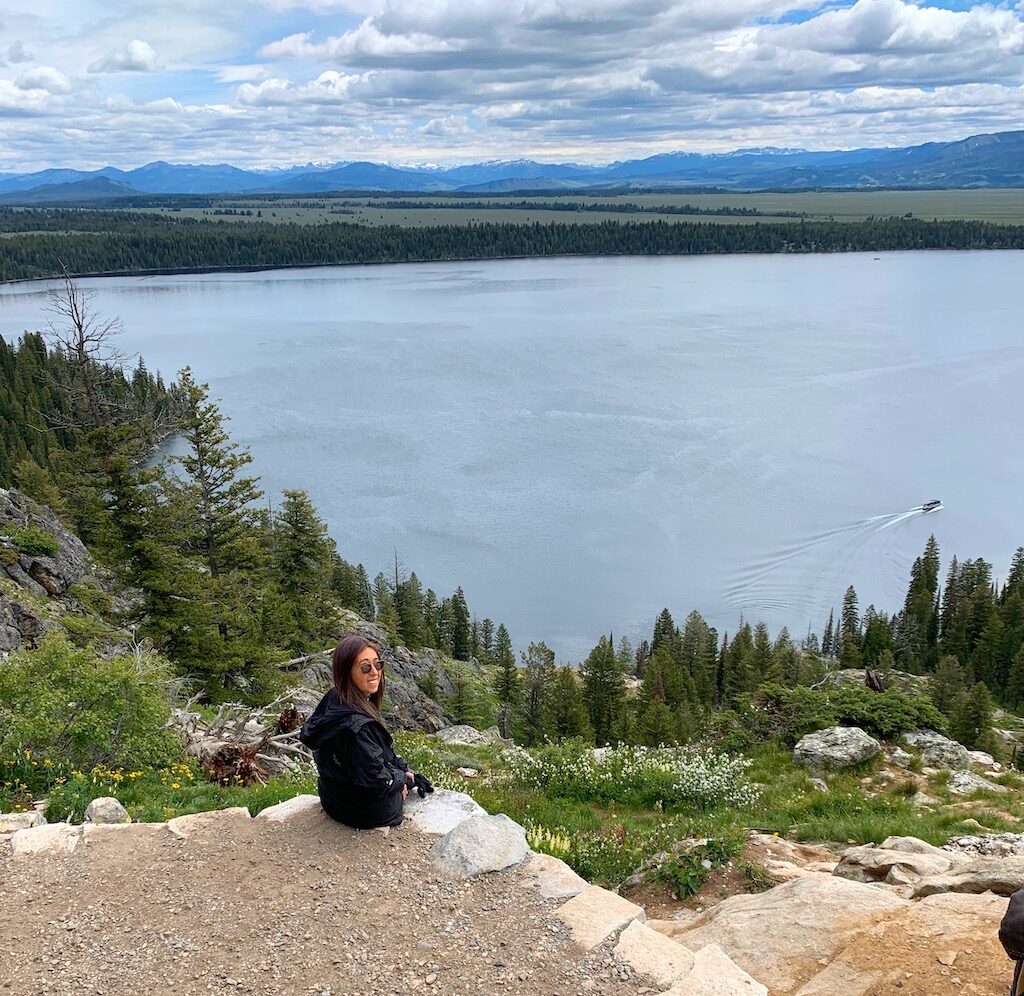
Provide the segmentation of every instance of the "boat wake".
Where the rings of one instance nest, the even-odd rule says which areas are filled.
[[[723,591],[725,601],[744,614],[768,613],[787,616],[795,623],[807,616],[809,612],[837,582],[846,585],[852,563],[874,542],[889,531],[896,529],[913,519],[941,507],[936,501],[908,509],[869,517],[796,539],[769,554],[752,561],[734,574]],[[909,566],[887,551],[879,551],[885,556],[895,581]]]

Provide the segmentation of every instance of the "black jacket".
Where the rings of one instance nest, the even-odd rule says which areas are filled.
[[[322,699],[300,731],[300,740],[312,749],[319,775],[318,790],[323,807],[329,816],[350,826],[363,829],[398,825],[402,819],[403,801],[402,788],[409,784],[405,774],[409,769],[407,763],[394,752],[392,737],[383,725],[367,714],[340,699],[332,688]]]

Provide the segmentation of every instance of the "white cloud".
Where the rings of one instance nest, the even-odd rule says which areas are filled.
[[[71,92],[73,88],[70,80],[58,70],[49,66],[40,66],[22,72],[14,80],[15,85],[22,90],[42,90],[52,94],[66,94]]]
[[[130,41],[120,49],[113,50],[89,65],[88,72],[93,73],[155,72],[160,66],[156,51],[146,42],[137,38]]]
[[[434,118],[418,129],[419,134],[432,137],[445,138],[461,137],[472,134],[472,130],[465,116],[459,115],[446,115],[439,118]]]

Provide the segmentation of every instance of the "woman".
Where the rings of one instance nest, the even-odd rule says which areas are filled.
[[[302,727],[299,738],[312,749],[319,775],[318,788],[323,808],[331,818],[359,829],[398,825],[402,822],[403,803],[412,788],[430,785],[420,776],[419,781],[406,762],[394,752],[392,737],[383,722],[380,711],[385,685],[379,646],[353,633],[341,639],[333,655],[333,688],[323,697],[313,714]]]

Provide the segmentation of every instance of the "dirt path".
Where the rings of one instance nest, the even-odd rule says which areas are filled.
[[[652,991],[602,950],[585,957],[549,914],[557,906],[521,884],[524,874],[518,869],[465,882],[446,878],[427,857],[432,840],[407,825],[390,833],[352,831],[318,816],[301,816],[284,825],[238,818],[229,828],[203,828],[178,841],[167,829],[135,827],[82,840],[73,854],[12,857],[10,843],[0,843],[0,933],[5,951],[0,994],[207,994],[377,996],[410,992],[455,994],[602,994],[626,996]]]

